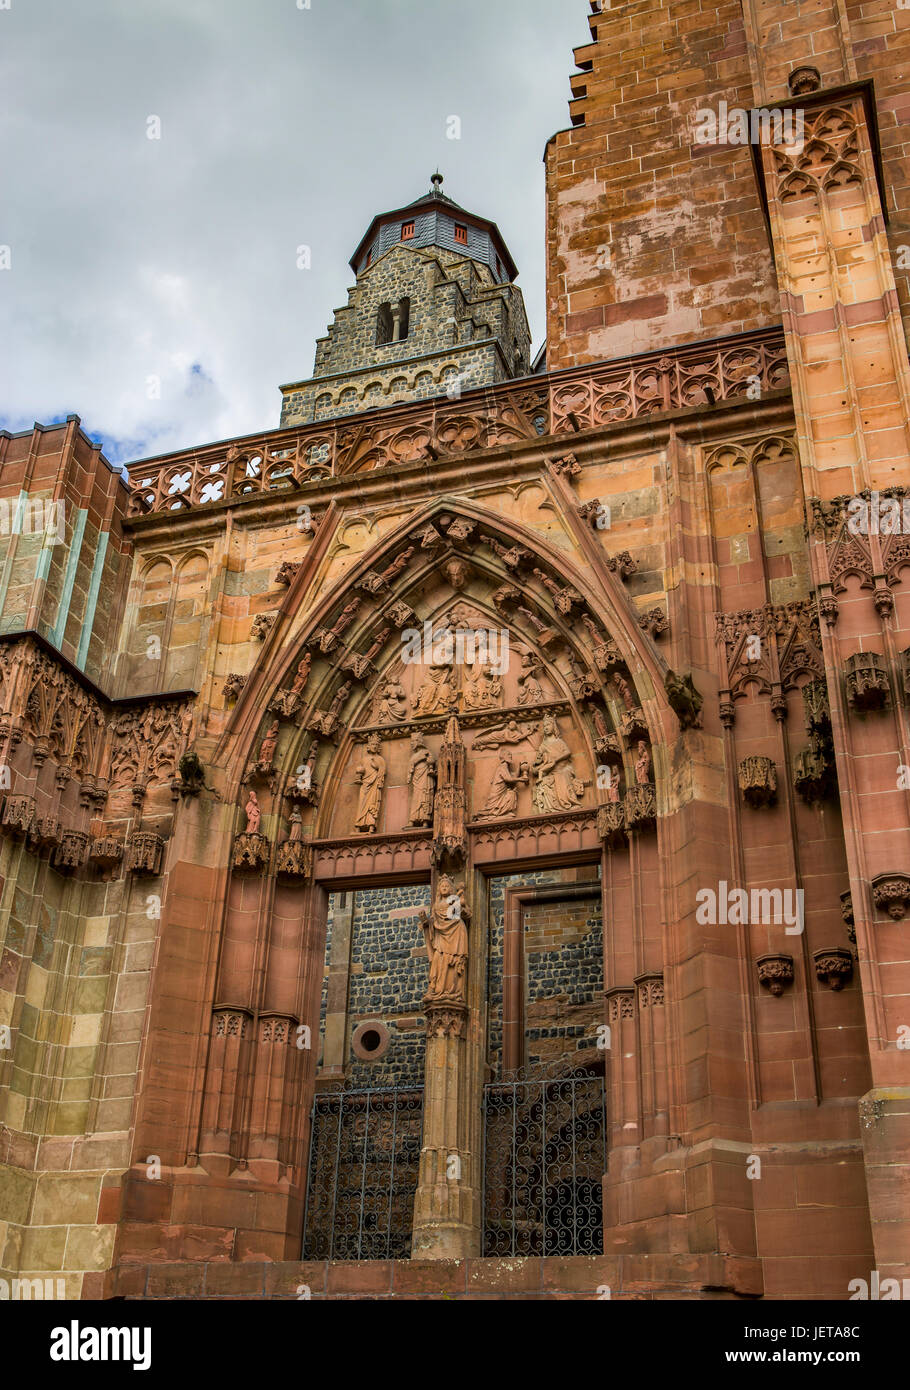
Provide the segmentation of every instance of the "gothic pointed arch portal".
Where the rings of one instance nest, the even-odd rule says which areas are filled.
[[[524,969],[524,947],[496,916],[493,885],[544,876],[550,896],[579,897],[587,945],[597,942],[584,1020],[536,1030],[542,1035],[582,1035],[569,1060],[604,1074],[604,1054],[591,1047],[605,1018],[605,962],[600,925],[601,865],[655,829],[659,804],[654,754],[676,723],[662,691],[666,668],[607,559],[581,569],[540,538],[463,500],[440,499],[363,556],[292,637],[293,600],[267,641],[261,665],[242,694],[223,752],[236,790],[236,817],[199,1131],[199,1160],[214,1171],[245,1167],[297,1186],[306,1180],[307,1117],[320,1045],[323,1074],[348,1075],[352,1027],[379,1047],[401,1021],[382,1018],[383,999],[376,993],[372,1027],[353,1004],[350,970],[339,1005],[326,938],[329,894],[424,885],[423,908],[412,905],[392,954],[404,960],[395,988],[422,1037],[423,1132],[414,1213],[414,1252],[432,1256],[477,1252],[481,1238],[481,1097],[490,1048],[504,1067],[523,1063],[524,1002],[515,982]],[[565,1070],[566,1048],[557,1057],[543,1048],[539,1057]],[[566,950],[581,950],[569,924]],[[357,967],[380,975],[383,961]],[[370,1060],[359,1042],[355,1066]],[[359,1005],[373,998],[357,983]],[[306,1048],[285,1045],[303,1034]]]
[[[659,742],[669,711],[660,688],[667,673],[653,643],[641,630],[622,584],[607,567],[582,575],[537,538],[480,510],[442,500],[368,554],[318,608],[301,639],[276,651],[258,683],[259,723],[250,722],[238,766],[239,800],[245,807],[250,787],[280,841],[293,814],[298,837],[316,844],[424,831],[432,822],[424,765],[435,755],[449,715],[456,712],[469,756],[466,818],[477,826],[579,813],[593,817],[599,805],[614,805],[635,787],[652,783],[650,744]],[[542,740],[562,739],[571,749],[554,770],[538,751]],[[365,755],[386,761],[381,787],[362,767]]]

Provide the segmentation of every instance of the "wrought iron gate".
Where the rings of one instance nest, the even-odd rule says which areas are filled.
[[[417,1185],[422,1132],[423,1091],[418,1087],[326,1092],[315,1098],[312,1116],[302,1259],[367,1260],[409,1257],[411,1244],[414,1196]]]
[[[486,1085],[484,1109],[484,1256],[601,1254],[603,1250],[602,1180],[606,1163],[606,1136],[603,1077],[584,1074],[555,1079],[527,1078]]]

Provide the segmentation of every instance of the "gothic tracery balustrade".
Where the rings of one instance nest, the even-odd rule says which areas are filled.
[[[453,400],[447,398],[247,437],[226,446],[216,445],[128,465],[132,493],[130,515],[193,509],[200,506],[285,491],[354,472],[441,458],[543,437],[559,436],[670,411],[693,409],[742,396],[751,399],[788,386],[789,378],[783,332],[775,329],[732,336],[711,342],[507,383]]]

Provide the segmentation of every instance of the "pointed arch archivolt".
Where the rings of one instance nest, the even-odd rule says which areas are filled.
[[[391,721],[379,715],[379,693],[387,683],[406,685],[395,743],[424,732],[432,739],[439,733],[413,671],[404,682],[403,636],[441,622],[460,604],[491,632],[501,631],[517,659],[488,707],[473,708],[466,691],[474,672],[458,671],[456,698],[468,741],[495,739],[497,725],[513,721],[529,733],[512,765],[534,761],[547,715],[570,742],[576,781],[587,783],[576,804],[592,810],[611,795],[602,781],[598,787],[598,768],[615,767],[628,788],[641,778],[642,761],[651,767],[650,745],[677,731],[662,690],[665,669],[615,574],[589,562],[583,571],[520,524],[464,500],[444,497],[429,504],[361,557],[335,587],[316,604],[292,643],[274,630],[262,655],[264,668],[248,681],[239,705],[256,700],[254,709],[239,710],[219,751],[236,801],[257,776],[265,792],[263,813],[287,817],[291,803],[284,800],[289,784],[307,765],[321,793],[315,806],[303,802],[309,834],[344,833],[336,811],[343,789],[354,785],[355,751],[374,732],[389,734]],[[537,672],[543,698],[521,703],[520,671]],[[487,783],[499,766],[499,750],[494,765],[487,756],[480,782]],[[567,810],[567,783],[552,804]],[[482,785],[473,811],[481,811],[489,789]],[[288,612],[278,619],[289,629],[294,615]]]

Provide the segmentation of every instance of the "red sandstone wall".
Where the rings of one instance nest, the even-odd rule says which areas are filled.
[[[763,327],[779,321],[778,299],[765,227],[747,146],[715,150],[694,144],[694,111],[725,98],[730,106],[751,107],[752,88],[740,0],[701,4],[696,0],[634,0],[590,17],[594,42],[576,50],[576,61],[593,69],[573,79],[572,117],[584,123],[556,135],[547,148],[548,366],[553,369],[722,334]]]

